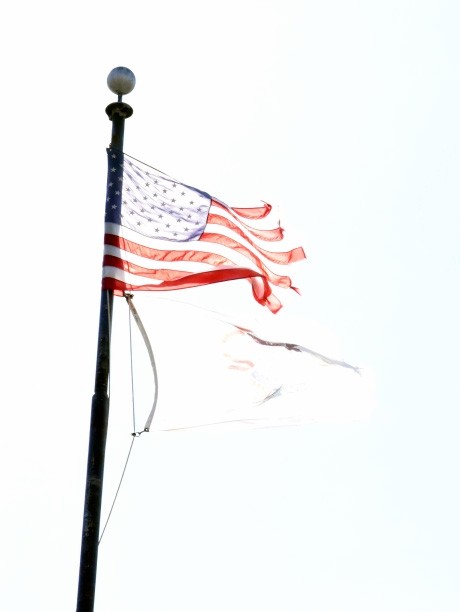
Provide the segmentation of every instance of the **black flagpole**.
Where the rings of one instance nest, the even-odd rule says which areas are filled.
[[[84,508],[77,604],[76,612],[93,612],[94,608],[101,510],[105,454],[109,412],[109,399],[108,390],[110,363],[110,341],[113,306],[113,291],[101,290],[99,329],[94,394],[92,400],[87,469]],[[122,101],[122,96],[131,92],[135,85],[135,75],[127,68],[119,67],[111,71],[107,80],[109,88],[118,95],[118,101],[109,105],[105,111],[112,122],[112,137],[110,147],[123,151],[124,129],[124,120],[132,115],[133,109]]]

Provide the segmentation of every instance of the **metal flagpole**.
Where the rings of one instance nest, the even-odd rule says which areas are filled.
[[[100,315],[94,394],[92,400],[86,482],[82,534],[80,565],[76,612],[93,612],[94,607],[100,522],[105,454],[108,424],[109,406],[108,383],[109,383],[111,323],[113,307],[113,291],[101,290]],[[112,132],[111,147],[123,151],[124,120],[132,115],[134,109],[122,101],[122,96],[131,92],[135,85],[135,75],[128,69],[121,66],[110,71],[107,81],[109,89],[118,95],[118,101],[111,104],[105,110],[112,123]]]

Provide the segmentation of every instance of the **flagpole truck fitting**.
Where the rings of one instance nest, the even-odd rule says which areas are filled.
[[[94,608],[102,496],[104,467],[109,411],[109,400],[108,389],[110,362],[110,341],[113,306],[113,291],[102,289],[101,293],[99,326],[94,393],[92,400],[84,506],[79,576],[76,612],[93,612]],[[122,97],[133,90],[136,80],[132,71],[124,67],[117,67],[110,72],[107,79],[108,88],[118,96],[118,101],[108,105],[105,111],[112,122],[112,137],[110,147],[123,151],[124,131],[124,120],[133,114],[133,108],[122,101]],[[110,183],[110,167],[108,173]]]
[[[134,89],[136,81],[135,77],[132,71],[124,67],[119,67],[113,69],[109,74],[107,80],[107,85],[112,92],[118,95],[118,101],[107,106],[106,111],[109,118],[112,122],[112,136],[111,147],[121,150],[123,150],[124,120],[133,114],[133,110],[130,105],[122,102],[122,96],[128,94]]]

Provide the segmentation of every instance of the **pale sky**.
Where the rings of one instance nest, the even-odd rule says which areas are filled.
[[[309,259],[289,271],[303,295],[277,291],[285,307],[274,319],[284,325],[296,320],[303,345],[324,334],[339,346],[343,360],[373,372],[376,404],[367,418],[309,423],[299,427],[188,435],[149,432],[136,440],[115,508],[100,546],[95,610],[150,612],[454,612],[460,611],[459,560],[460,533],[459,454],[460,228],[458,167],[460,160],[459,5],[449,0],[258,1],[82,2],[71,5],[47,1],[9,5],[3,12],[1,44],[3,59],[2,129],[3,285],[3,424],[0,450],[3,490],[0,527],[0,598],[2,610],[61,612],[76,606],[88,438],[98,330],[107,150],[112,130],[104,108],[116,99],[105,82],[112,67],[127,66],[136,74],[137,86],[125,99],[135,109],[125,128],[124,151],[188,184],[206,190],[231,205],[256,206],[262,199],[280,207],[283,226],[301,242]],[[112,399],[107,450],[103,521],[107,517],[131,442],[132,404],[123,387],[130,384],[128,370],[112,382]],[[260,316],[246,282],[239,281],[167,296],[236,316]],[[115,304],[114,333],[126,334],[127,308],[121,299]],[[139,428],[151,407],[148,392],[136,409]],[[202,382],[198,377],[189,398],[191,410]],[[199,363],[206,358],[197,345],[190,358]],[[157,328],[164,331],[171,323],[163,317]]]

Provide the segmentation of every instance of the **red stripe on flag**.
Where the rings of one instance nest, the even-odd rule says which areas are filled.
[[[264,306],[267,306],[272,312],[276,313],[281,307],[279,300],[273,295],[267,281],[257,272],[253,270],[242,268],[221,268],[221,269],[197,273],[192,273],[182,278],[163,282],[159,285],[141,284],[143,285],[135,285],[110,277],[104,277],[102,281],[102,289],[107,290],[111,290],[118,295],[122,295],[126,292],[142,290],[143,291],[158,291],[173,290],[189,288],[232,280],[247,279],[251,280],[253,295],[257,302]]]
[[[211,205],[219,206],[225,210],[229,211],[236,216],[242,217],[248,219],[260,219],[264,218],[271,212],[272,208],[270,204],[263,202],[263,207],[245,208],[229,207],[218,201],[212,198],[211,199]]]
[[[242,237],[247,239],[249,233],[262,240],[269,241],[278,241],[283,239],[283,229],[280,227],[267,230],[257,230],[249,227],[245,224],[241,222],[244,225],[246,232],[230,220],[225,217],[213,213],[209,213],[207,223],[210,224],[217,224],[228,228],[237,233]]]

